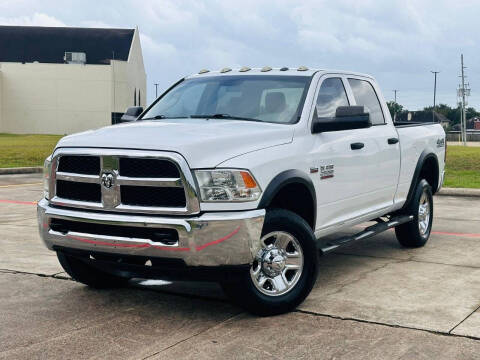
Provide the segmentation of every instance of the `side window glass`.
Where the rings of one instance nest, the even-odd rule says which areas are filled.
[[[331,118],[335,117],[335,113],[338,106],[348,106],[349,104],[347,96],[341,78],[326,78],[322,83],[318,95],[316,105],[316,113],[317,117],[316,121],[322,121],[322,118]]]
[[[370,119],[373,125],[385,124],[385,120],[383,114],[378,98],[372,85],[368,81],[356,79],[348,79],[350,85],[357,105],[362,105],[365,107],[365,111],[370,113]]]

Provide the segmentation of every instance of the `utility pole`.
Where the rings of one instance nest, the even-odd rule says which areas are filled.
[[[158,96],[158,86],[159,84],[158,83],[154,83],[155,89],[155,95],[156,93],[155,100]]]
[[[434,96],[433,101],[432,118],[432,122],[436,121],[435,120],[435,114],[434,114],[436,106],[436,91],[437,77],[437,73],[438,75],[439,71],[432,71],[430,72],[434,74]]]
[[[395,107],[397,103],[397,94],[398,90],[396,89],[392,90],[394,93],[394,97]],[[397,120],[396,119],[396,109],[394,112],[394,117],[393,121]]]
[[[467,135],[466,130],[466,103],[467,105],[466,97],[470,95],[470,89],[468,83],[465,83],[465,79],[466,77],[464,72],[465,68],[463,60],[463,54],[461,54],[461,83],[457,92],[458,97],[460,98],[461,112],[461,140],[466,147],[466,139]]]

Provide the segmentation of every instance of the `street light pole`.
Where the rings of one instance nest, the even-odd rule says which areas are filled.
[[[434,111],[435,113],[436,103],[436,91],[437,77],[437,73],[438,75],[439,71],[432,71],[430,72],[434,74],[434,96],[433,101],[432,118],[432,122],[434,122],[435,118]]]

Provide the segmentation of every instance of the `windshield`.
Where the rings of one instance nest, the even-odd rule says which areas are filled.
[[[188,79],[180,83],[161,97],[142,117],[143,120],[150,119],[204,117],[259,121],[279,123],[294,123],[298,121],[311,78],[307,76],[291,76],[257,75],[237,76],[218,76]]]

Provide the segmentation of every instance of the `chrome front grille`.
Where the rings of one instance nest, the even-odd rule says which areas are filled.
[[[185,160],[180,155],[173,153],[132,150],[84,149],[61,149],[56,151],[53,158],[50,191],[53,195],[50,201],[53,205],[110,211],[164,214],[193,214],[199,212],[199,205],[192,175]]]

